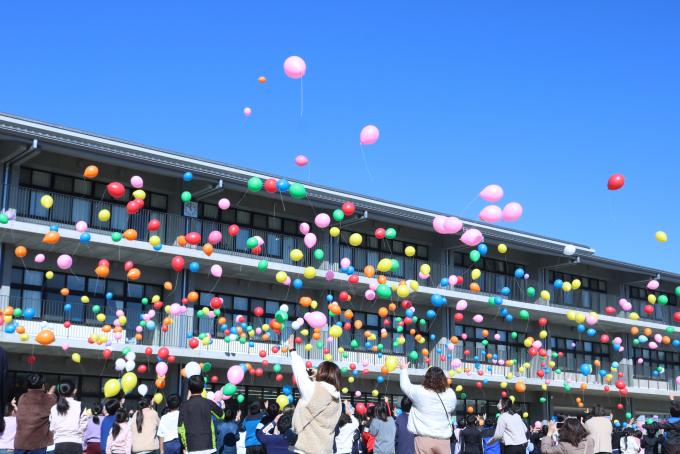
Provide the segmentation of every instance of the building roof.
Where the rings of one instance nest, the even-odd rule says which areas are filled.
[[[190,171],[200,176],[210,177],[244,183],[252,176],[263,178],[283,178],[283,177],[193,156],[74,129],[4,113],[0,113],[0,133],[15,140],[22,139],[27,142],[36,139],[44,143],[60,144],[66,146],[115,157],[150,162],[181,172]],[[572,244],[578,249],[576,255],[586,258],[588,262],[617,267],[635,272],[657,274],[658,270],[627,263],[596,257],[594,249],[584,245],[462,218],[465,228],[478,228],[488,238],[545,250],[557,254],[561,254],[565,245]],[[430,225],[434,216],[451,214],[420,208],[303,181],[310,198],[335,204],[339,204],[349,199],[359,207],[368,211],[402,219],[425,226]],[[668,272],[661,272],[665,277],[680,280],[680,275]]]

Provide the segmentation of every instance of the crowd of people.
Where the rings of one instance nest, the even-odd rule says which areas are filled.
[[[198,374],[187,379],[187,397],[183,400],[177,395],[167,396],[161,416],[151,401],[143,396],[132,410],[126,407],[124,397],[105,399],[101,405],[84,408],[76,398],[77,388],[67,380],[47,390],[41,375],[33,373],[27,377],[27,392],[8,405],[0,438],[0,454],[103,454],[280,454],[292,452],[304,454],[625,454],[680,454],[680,402],[671,402],[670,419],[637,421],[614,425],[610,414],[598,406],[580,417],[559,417],[527,428],[518,408],[511,399],[504,397],[497,403],[498,417],[469,414],[455,421],[456,397],[441,369],[434,367],[428,369],[421,385],[411,384],[408,373],[408,363],[401,361],[400,386],[404,395],[398,408],[392,406],[387,398],[359,411],[340,397],[340,369],[332,362],[321,363],[315,373],[307,369],[304,361],[291,345],[293,374],[300,393],[298,403],[281,408],[275,401],[254,401],[242,409],[230,401],[218,403],[203,397],[206,380]]]

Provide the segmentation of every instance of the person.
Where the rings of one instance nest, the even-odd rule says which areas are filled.
[[[341,380],[340,369],[335,363],[328,361],[321,362],[313,380],[307,373],[304,360],[295,351],[294,335],[291,335],[288,340],[288,350],[291,354],[292,370],[301,396],[293,415],[293,429],[298,435],[295,445],[295,452],[307,454],[332,454],[335,429],[341,413],[341,405],[340,396]]]
[[[197,452],[205,452],[210,453],[216,451],[215,429],[213,417],[219,420],[223,419],[224,413],[221,407],[211,400],[205,399],[201,396],[204,385],[204,378],[200,375],[193,375],[188,380],[188,384],[189,398],[180,405],[178,420],[178,432],[183,448],[190,454]]]
[[[466,421],[465,428],[460,433],[460,450],[461,454],[483,454],[483,444],[482,433],[478,426],[478,418],[472,414],[468,414],[466,417]],[[482,422],[483,424],[483,417]]]
[[[32,373],[27,376],[27,391],[18,399],[17,408],[17,427],[14,446],[15,454],[43,454],[47,452],[47,447],[53,444],[53,437],[50,431],[50,417],[51,409],[55,404],[57,400],[52,387],[46,394],[44,387],[44,380],[42,374]]]
[[[116,415],[121,406],[121,401],[116,398],[110,398],[104,401],[104,409],[106,413],[100,424],[100,452],[105,452],[106,450],[107,439],[113,425],[116,421]]]
[[[148,454],[159,450],[159,441],[157,437],[157,432],[160,420],[156,411],[150,407],[150,400],[146,397],[142,397],[138,403],[138,407],[131,420],[132,452],[138,454]]]
[[[501,445],[500,441],[492,441],[495,433],[496,425],[496,417],[487,417],[484,421],[484,428],[482,429],[483,449],[483,454],[501,454]],[[546,429],[547,432],[547,426]]]
[[[181,454],[182,449],[177,429],[178,424],[179,410],[181,399],[177,394],[172,394],[166,398],[167,412],[161,418],[158,426],[157,435],[159,442],[160,454]]]
[[[414,435],[408,429],[408,420],[412,405],[412,401],[406,396],[404,396],[401,401],[401,414],[395,419],[396,431],[395,446],[396,454],[414,454]]]
[[[620,450],[621,454],[639,454],[640,448],[641,448],[639,439],[635,437],[635,432],[633,428],[629,427],[624,429],[622,436],[620,440]]]
[[[645,425],[646,434],[643,436],[641,446],[645,454],[661,454],[662,448],[662,438],[659,437],[657,428],[653,424]]]
[[[14,448],[14,443],[16,432],[16,401],[14,398],[7,407],[6,411],[4,413],[4,424],[0,433],[0,454],[13,454]]]
[[[465,429],[466,425],[466,420],[463,416],[457,419],[457,420],[453,429],[453,434],[451,438],[451,450],[453,454],[460,454],[461,450],[461,440],[460,435],[461,431]]]
[[[338,424],[337,433],[335,437],[335,454],[351,454],[352,452],[355,440],[355,436],[359,427],[359,422],[353,414],[351,406],[348,401],[344,401],[343,404],[345,412],[341,414]]]
[[[412,402],[412,407],[408,421],[408,430],[415,435],[414,444],[414,453],[419,454],[434,454],[451,453],[450,440],[453,433],[451,422],[451,415],[455,412],[456,402],[455,394],[448,384],[448,380],[441,368],[431,366],[427,371],[422,385],[411,385],[408,373],[408,364],[403,358],[400,362],[401,371],[400,376],[400,386],[402,391]]]
[[[370,404],[368,406],[361,425],[361,436],[362,442],[365,447],[368,454],[373,454],[375,443],[375,437],[370,431],[370,425],[375,415],[375,404]]]
[[[96,404],[89,410],[85,410],[84,413],[86,420],[83,432],[83,454],[101,454],[100,444],[101,434],[102,408],[100,404]]]
[[[248,414],[241,423],[245,430],[246,434],[245,446],[247,454],[265,454],[264,448],[262,446],[261,442],[257,439],[256,432],[257,427],[265,416],[265,412],[262,411],[261,401],[255,400],[249,405]]]
[[[501,414],[497,421],[496,430],[490,442],[500,441],[504,444],[503,454],[525,454],[527,442],[526,433],[527,429],[520,415],[516,412],[510,399],[504,396],[499,402],[497,407]]]
[[[557,434],[557,423],[551,420],[548,424],[547,436],[541,440],[541,452],[544,454],[594,454],[594,440],[588,437],[588,434],[580,421],[573,417],[569,417],[564,420],[558,434],[560,440],[556,443],[553,443],[553,436]]]
[[[604,408],[599,405],[595,405],[590,412],[591,417],[585,421],[584,426],[588,433],[590,438],[594,440],[594,447],[595,453],[610,454],[612,451],[612,436],[613,428],[610,417],[611,415]]]
[[[115,413],[115,420],[106,438],[105,454],[131,454],[132,450],[132,436],[129,421],[129,412],[124,408],[119,408]]]
[[[51,407],[50,416],[50,430],[52,433],[55,446],[55,454],[82,454],[83,430],[87,421],[87,415],[85,415],[81,424],[81,403],[74,398],[76,391],[75,385],[71,381],[67,380],[58,384],[56,388],[57,401],[55,405]]]
[[[546,436],[548,428],[547,423],[544,424],[537,422],[535,426],[531,428],[528,435],[529,443],[533,447],[529,454],[542,454],[541,447],[541,442],[542,438]],[[541,424],[540,426],[537,424]]]
[[[256,435],[262,446],[266,454],[288,454],[290,451],[291,441],[295,441],[295,435],[292,430],[292,415],[277,415],[275,419],[271,421],[266,425],[260,422],[256,429]]]
[[[5,415],[11,415],[13,407],[10,403],[9,407],[6,400],[7,396],[8,375],[8,365],[7,354],[4,348],[0,347],[0,433],[4,433],[6,421],[4,420]]]
[[[370,434],[375,435],[374,454],[395,454],[395,449],[396,427],[395,422],[390,413],[391,413],[386,400],[378,402],[375,408],[375,415],[369,427]]]
[[[233,408],[227,407],[224,411],[224,419],[220,425],[217,435],[217,454],[237,454],[237,443],[240,439],[240,430],[239,425],[236,420],[240,419],[240,411],[235,412]]]

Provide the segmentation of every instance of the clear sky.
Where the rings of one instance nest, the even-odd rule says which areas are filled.
[[[297,178],[474,219],[484,204],[473,197],[489,182],[504,186],[507,200],[523,203],[525,216],[511,227],[590,245],[601,255],[680,273],[680,192],[677,187],[680,164],[680,2],[675,0],[467,1],[182,1],[9,1],[4,3],[0,17],[0,111],[12,113]],[[281,65],[288,55],[302,55],[308,66],[304,82],[304,115],[300,116],[300,82],[285,78]],[[380,142],[365,149],[370,178],[357,141],[360,128],[370,122],[381,128]],[[606,181],[613,172],[626,175],[626,186],[619,192],[606,191]],[[306,154],[312,163],[306,170],[295,167],[294,156]],[[670,241],[662,245],[653,239],[657,229],[667,231]],[[243,107],[250,106],[254,114],[244,122]],[[263,86],[256,81],[261,74],[269,80]]]

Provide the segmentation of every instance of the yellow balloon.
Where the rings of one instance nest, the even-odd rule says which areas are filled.
[[[570,292],[572,289],[572,284],[569,282],[563,282],[562,286],[562,290],[565,292]]]
[[[49,280],[53,279],[54,277],[54,273],[51,271],[47,271],[45,274],[45,278]]]
[[[163,399],[163,395],[160,393],[155,393],[153,397],[153,402],[158,405],[162,403]]]
[[[413,280],[411,280],[410,282],[409,280],[409,285],[414,292],[417,292],[419,288],[419,284],[417,281]]]
[[[153,295],[152,298],[152,303],[154,303],[160,301],[160,295]]]
[[[425,275],[430,275],[431,271],[431,267],[430,265],[425,263],[426,264],[422,264],[420,268],[420,272]]]
[[[302,260],[304,257],[304,253],[299,249],[292,249],[289,254],[292,261],[296,262]]]
[[[502,389],[506,389],[508,384],[508,383],[504,381],[500,383],[501,390]]]
[[[363,238],[361,234],[357,233],[354,233],[350,235],[349,240],[349,244],[352,246],[356,247],[362,244],[363,240]]]
[[[40,200],[41,205],[46,209],[50,209],[53,205],[54,201],[51,195],[43,195]]]
[[[407,298],[410,293],[409,287],[403,284],[398,286],[396,291],[397,295],[401,298]]]
[[[547,386],[544,382],[542,385],[541,383],[541,387],[542,391],[547,391]]]
[[[127,322],[127,318],[125,316],[121,316],[117,318],[118,321],[121,326],[125,326]]]
[[[378,397],[379,395],[379,391],[375,389],[371,391],[371,395],[374,397]]]
[[[307,351],[311,351],[312,349],[312,345],[308,343],[306,345],[305,343],[304,350]]]
[[[385,361],[385,365],[389,373],[390,372],[395,371],[398,365],[398,361],[396,357],[390,356],[388,357],[387,357]]]
[[[576,312],[572,310],[569,310],[566,314],[567,319],[571,321],[574,321],[576,317]]]
[[[348,381],[350,384],[354,383],[355,379],[354,377],[350,376],[349,378],[348,376]]]
[[[71,358],[73,362],[79,364],[81,361],[81,355],[78,353],[72,353]]]
[[[341,391],[343,394],[347,394],[349,391],[350,390],[346,387],[343,387],[341,390]]]
[[[586,314],[581,312],[577,312],[575,315],[575,321],[580,324],[585,322],[586,316]]]
[[[20,341],[25,342],[29,340],[29,335],[26,333],[24,333],[19,336],[20,340]]]
[[[307,279],[313,279],[315,276],[316,278],[316,270],[314,267],[310,266],[304,269],[303,276]]]
[[[407,246],[404,251],[406,256],[409,257],[413,257],[416,253],[416,248],[412,246]]]
[[[98,212],[98,218],[100,222],[106,222],[110,220],[111,216],[111,215],[110,211],[106,209],[103,209]]]
[[[136,189],[138,190],[133,191],[132,195],[134,199],[138,199],[145,200],[146,196],[146,195],[145,191],[141,189]]]
[[[480,278],[481,276],[481,271],[478,269],[476,268],[471,271],[471,278],[474,280],[476,280]]]
[[[127,394],[134,390],[137,386],[138,379],[136,375],[132,372],[126,372],[121,378],[121,382],[122,388],[125,394]]]
[[[106,320],[106,316],[104,313],[100,313],[96,315],[96,320],[101,323],[104,323]]]
[[[655,235],[656,241],[664,243],[668,241],[668,239],[667,234],[663,231],[657,231]]]
[[[648,294],[650,295],[647,295],[647,301],[651,304],[655,304],[657,300],[656,295],[652,294]]]
[[[104,396],[107,398],[111,398],[117,396],[121,390],[120,383],[117,379],[112,378],[106,381],[104,385]]]
[[[283,394],[282,394],[278,396],[277,395],[276,402],[279,406],[280,409],[282,409],[289,405],[289,400],[287,396]]]
[[[539,332],[539,336],[541,339],[545,339],[546,338],[548,334],[546,330],[543,330]]]
[[[81,303],[86,304],[88,304],[90,301],[89,297],[86,295],[82,295],[80,299]]]
[[[578,290],[581,286],[582,283],[581,283],[580,279],[574,279],[571,284],[573,290]]]
[[[284,271],[280,271],[276,273],[275,278],[278,283],[282,283],[286,281],[287,277],[288,277],[286,272]]]
[[[506,245],[502,243],[500,244],[499,244],[497,248],[499,253],[504,254],[506,253],[508,249]]]
[[[542,290],[540,293],[540,298],[546,301],[549,301],[550,299],[550,295],[549,291],[545,290]]]
[[[341,231],[340,230],[339,228],[334,226],[335,227],[331,227],[331,228],[329,231],[331,237],[335,237],[334,238],[339,236]]]
[[[391,259],[386,258],[382,258],[378,263],[377,267],[378,271],[383,272],[388,272],[390,271],[392,267],[392,263]]]
[[[632,320],[636,321],[640,319],[640,315],[635,312],[630,312],[628,316],[629,319]]]
[[[161,244],[161,239],[159,236],[155,235],[154,235],[149,238],[149,243],[153,246],[157,246]]]
[[[525,338],[523,342],[523,345],[527,348],[531,347],[534,341],[534,338],[530,336],[526,338]]]
[[[342,336],[343,332],[342,328],[340,326],[334,325],[330,327],[329,331],[329,335],[334,338],[338,338]]]

